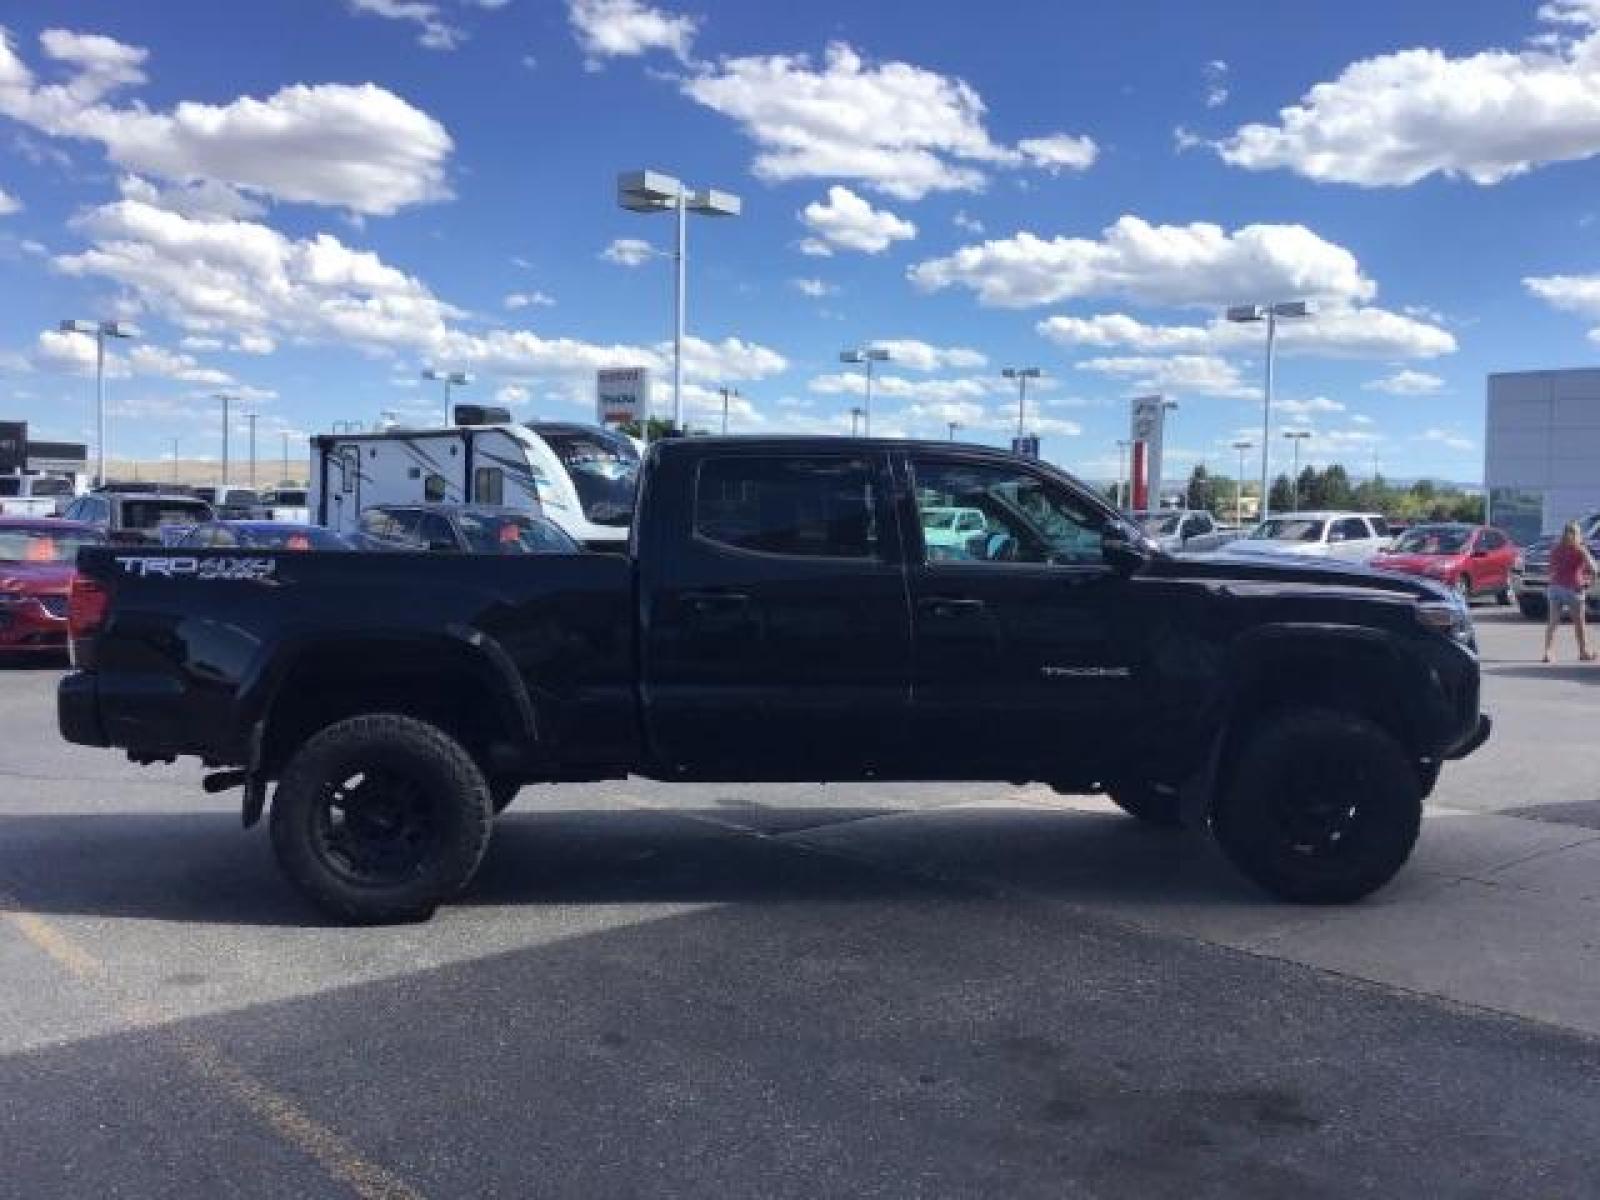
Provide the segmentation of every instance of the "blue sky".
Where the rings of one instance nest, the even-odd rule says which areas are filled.
[[[1131,395],[1158,389],[1177,401],[1168,462],[1227,468],[1242,432],[1259,441],[1260,331],[1217,322],[1225,304],[1314,297],[1321,315],[1283,333],[1278,426],[1312,429],[1306,457],[1395,474],[1479,478],[1486,373],[1591,363],[1600,324],[1600,0],[1306,4],[1005,4],[891,3],[645,3],[633,0],[264,0],[248,6],[167,0],[156,6],[64,1],[10,9],[0,72],[0,416],[28,418],[39,436],[86,438],[91,426],[91,343],[53,332],[61,317],[125,317],[142,328],[112,364],[112,455],[217,455],[221,436],[212,393],[230,391],[259,411],[266,441],[392,410],[412,422],[438,411],[437,394],[416,377],[425,365],[473,371],[472,397],[545,418],[591,414],[596,366],[653,364],[665,403],[671,314],[670,218],[626,213],[613,200],[616,172],[646,165],[742,196],[744,216],[690,226],[690,419],[714,425],[715,387],[737,386],[736,430],[847,430],[861,379],[836,361],[842,346],[881,341],[893,353],[874,401],[876,432],[1007,440],[1016,409],[1002,366],[1042,367],[1034,414],[1047,457],[1095,478],[1113,474]]]

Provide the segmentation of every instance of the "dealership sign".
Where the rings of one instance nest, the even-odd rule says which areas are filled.
[[[602,425],[644,420],[650,409],[650,373],[647,367],[601,369],[597,371],[597,420]]]
[[[1131,476],[1132,508],[1159,507],[1160,500],[1164,422],[1166,403],[1163,395],[1134,397],[1131,404],[1130,431],[1133,455]]]

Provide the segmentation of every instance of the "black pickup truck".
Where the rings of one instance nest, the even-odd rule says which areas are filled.
[[[1353,901],[1385,883],[1408,858],[1442,761],[1467,755],[1487,738],[1472,628],[1460,601],[1430,582],[1317,563],[1170,558],[1078,481],[1046,465],[975,447],[833,438],[673,440],[647,455],[629,553],[510,557],[85,550],[70,610],[76,669],[59,688],[60,728],[73,743],[122,747],[136,763],[196,755],[214,769],[207,790],[242,786],[245,825],[258,821],[272,787],[270,833],[282,869],[312,900],[344,921],[420,920],[472,881],[497,814],[524,784],[641,776],[670,781],[982,780],[1045,783],[1065,792],[1105,792],[1126,811],[1151,823],[1209,828],[1238,869],[1279,898],[1309,902]],[[923,511],[981,511],[987,533],[931,552]]]

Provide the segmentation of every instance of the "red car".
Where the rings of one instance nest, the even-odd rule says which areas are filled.
[[[91,525],[50,519],[0,518],[0,654],[59,652],[66,650],[68,598],[76,567],[77,552],[80,546],[104,543],[104,534]]]
[[[1386,551],[1374,557],[1369,564],[1374,568],[1430,578],[1453,588],[1467,601],[1479,596],[1493,596],[1501,604],[1511,604],[1511,575],[1518,549],[1504,532],[1487,526],[1442,523],[1417,525],[1401,534]]]

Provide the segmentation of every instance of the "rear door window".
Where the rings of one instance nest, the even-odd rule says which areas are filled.
[[[700,464],[695,491],[694,532],[700,539],[744,552],[799,557],[866,559],[881,557],[877,475],[870,460],[852,457],[731,456],[707,459]]]
[[[1360,518],[1345,518],[1334,523],[1331,530],[1329,540],[1343,542],[1364,540],[1369,539],[1371,535],[1365,522]]]

